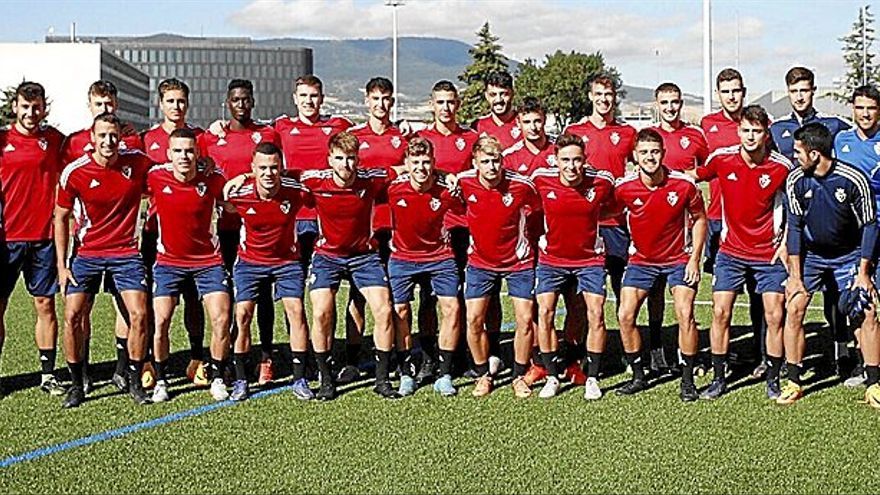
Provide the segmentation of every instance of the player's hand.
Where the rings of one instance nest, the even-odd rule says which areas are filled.
[[[399,122],[397,126],[401,133],[404,138],[408,138],[415,134],[415,132],[411,125],[408,121],[404,119]]]
[[[684,280],[686,284],[691,284],[695,285],[698,284],[701,278],[700,262],[696,259],[690,259],[686,265],[685,269],[685,273]]]
[[[75,287],[79,285],[73,276],[71,271],[65,266],[58,266],[58,279],[60,290],[62,296],[66,295],[66,291],[68,284],[75,286]]]
[[[223,119],[218,119],[209,125],[208,132],[220,138],[225,137],[226,131],[227,121],[221,120]]]
[[[788,259],[787,248],[784,242],[777,248],[774,254],[770,261],[771,265],[776,263],[777,260],[782,262],[788,272]]]
[[[120,130],[121,136],[128,136],[137,134],[137,132],[134,126],[129,122],[124,122],[126,123],[123,123]]]
[[[452,195],[456,197],[460,196],[461,192],[459,186],[459,182],[457,174],[446,174],[444,178],[447,185],[447,189]]]
[[[859,272],[856,276],[854,283],[854,286],[863,289],[870,295],[872,299],[877,299],[877,292],[873,282],[868,274],[863,273]]]
[[[241,174],[231,179],[225,184],[223,189],[224,199],[228,199],[229,195],[241,188],[247,178],[247,174]]]
[[[789,276],[785,283],[785,295],[786,305],[792,302],[794,298],[800,295],[808,295],[802,279]]]
[[[213,173],[216,169],[216,165],[214,161],[211,157],[200,157],[199,160],[199,168],[205,175],[209,175]]]

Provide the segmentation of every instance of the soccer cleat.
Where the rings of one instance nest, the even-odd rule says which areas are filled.
[[[700,399],[713,400],[718,398],[726,392],[726,381],[722,379],[715,379],[710,383],[709,387],[700,394]]]
[[[482,397],[486,396],[491,393],[493,386],[493,381],[491,377],[487,375],[484,375],[477,380],[474,390],[472,392],[473,397]]]
[[[576,385],[584,385],[587,381],[587,375],[583,370],[579,362],[575,361],[568,366],[565,370],[563,376],[572,383]]]
[[[786,386],[782,390],[780,395],[776,399],[776,403],[780,405],[790,405],[802,398],[803,394],[801,386],[792,382],[788,382]]]
[[[321,381],[319,389],[316,395],[316,399],[322,401],[326,401],[333,400],[336,395],[336,389],[335,385],[332,381],[329,380],[325,381]]]
[[[155,385],[152,392],[152,402],[154,403],[167,402],[170,398],[168,392],[168,382],[164,380],[158,380]]]
[[[844,386],[850,388],[855,388],[859,387],[863,385],[867,378],[865,371],[863,366],[859,365],[853,371],[850,377],[846,379],[843,383]]]
[[[360,379],[360,370],[356,366],[350,365],[345,365],[339,372],[337,376],[336,382],[340,384],[347,384],[355,382]]]
[[[271,359],[267,359],[260,362],[258,366],[258,379],[257,384],[262,387],[267,385],[271,383],[274,377],[274,373],[273,364]]]
[[[400,378],[400,383],[398,389],[398,394],[401,396],[409,396],[414,394],[416,390],[417,386],[413,377],[406,375],[402,375]]]
[[[111,383],[121,392],[128,392],[128,381],[127,377],[123,374],[118,373],[114,373],[111,379]]]
[[[50,375],[43,379],[40,386],[40,390],[52,396],[61,396],[66,394],[66,388],[60,384],[55,376]]]
[[[388,380],[384,380],[382,381],[377,381],[374,387],[374,392],[384,398],[389,399],[397,399],[401,397]]]
[[[597,400],[601,398],[603,394],[601,388],[599,387],[597,379],[594,377],[588,377],[585,383],[584,398],[587,400]]]
[[[130,396],[136,404],[141,405],[149,404],[151,401],[149,393],[145,390],[139,380],[133,379],[129,376],[129,387],[128,392]]]
[[[202,387],[208,387],[211,383],[208,377],[207,367],[203,361],[199,360],[190,360],[186,370],[186,375],[189,381],[190,381],[197,386]]]
[[[311,400],[315,398],[314,394],[309,387],[308,383],[305,378],[301,378],[293,382],[292,386],[292,390],[294,397],[300,400],[306,401]]]
[[[867,404],[876,409],[880,409],[880,386],[876,383],[868,387],[865,393],[864,400]]]
[[[522,376],[514,379],[512,383],[512,387],[515,397],[522,399],[530,397],[532,393],[530,386],[526,383],[525,378]]]
[[[457,391],[455,387],[449,374],[445,374],[438,378],[433,385],[433,390],[438,393],[442,396],[453,396],[457,394]]]
[[[616,390],[616,394],[620,396],[629,395],[633,395],[646,389],[647,387],[647,382],[643,379],[634,379],[620,387]]]
[[[242,401],[247,399],[249,394],[248,385],[247,380],[235,380],[233,383],[233,387],[232,392],[229,397],[232,401]]]
[[[68,390],[66,395],[62,403],[62,409],[69,409],[79,407],[85,400],[85,394],[82,387],[71,386]]]
[[[141,384],[144,389],[150,389],[154,387],[156,382],[156,374],[152,364],[149,361],[144,364],[142,372],[140,378],[141,380]]]
[[[219,402],[224,401],[229,399],[229,394],[226,388],[225,382],[222,378],[218,377],[212,381],[210,388],[210,394],[215,401]]]
[[[425,359],[421,364],[420,368],[415,378],[416,383],[420,386],[430,383],[435,379],[434,372],[435,364],[432,359]]]
[[[766,374],[768,367],[767,363],[762,359],[760,362],[754,369],[751,373],[751,378],[758,379],[762,377]]]
[[[767,398],[771,400],[777,400],[781,396],[781,392],[780,383],[778,379],[774,380],[766,380],[766,390]]]
[[[682,382],[681,384],[680,393],[679,397],[682,402],[693,402],[699,399],[699,394],[694,383],[688,383]]]
[[[522,377],[523,380],[526,386],[529,387],[547,378],[547,371],[545,367],[533,363],[529,367],[526,372]]]
[[[560,387],[560,382],[558,378],[551,376],[547,378],[547,379],[545,384],[540,391],[538,395],[540,399],[541,398],[546,399],[554,397],[558,394]]]
[[[472,368],[467,368],[462,375],[463,378],[471,379],[476,381],[479,377],[477,371]]]
[[[489,356],[488,362],[489,366],[489,375],[496,376],[504,367],[504,363],[499,357],[495,356]]]

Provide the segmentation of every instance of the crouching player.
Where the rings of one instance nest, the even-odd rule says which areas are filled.
[[[188,284],[194,284],[210,318],[212,330],[210,371],[213,378],[210,391],[213,398],[219,402],[229,397],[222,377],[229,346],[229,322],[230,302],[228,277],[223,265],[213,224],[213,215],[222,198],[224,179],[218,172],[199,172],[197,166],[199,155],[195,133],[190,128],[179,128],[171,132],[168,142],[167,157],[170,163],[153,167],[147,175],[147,191],[157,214],[158,230],[157,255],[153,275],[154,280],[153,301],[155,328],[153,347],[156,382],[152,396],[152,402],[163,402],[169,399],[166,371],[170,350],[169,332],[174,312],[178,304],[180,294]]]
[[[235,290],[235,318],[238,330],[234,345],[235,381],[230,399],[243,401],[248,395],[246,359],[251,347],[251,326],[257,301],[268,296],[259,291],[274,289],[275,300],[281,300],[290,325],[290,346],[293,358],[293,394],[299,400],[311,400],[314,396],[305,377],[305,366],[308,347],[308,332],[303,303],[305,277],[301,262],[295,227],[296,216],[303,204],[304,188],[294,179],[280,176],[283,165],[282,152],[274,143],[258,143],[252,154],[252,176],[245,179],[241,186],[229,193],[229,201],[243,221],[243,229],[238,251],[238,258],[233,271]]]
[[[548,378],[538,397],[547,398],[555,396],[559,390],[559,344],[554,324],[558,299],[568,286],[575,284],[586,304],[589,329],[586,346],[588,367],[584,398],[589,399],[600,399],[602,394],[597,380],[601,356],[605,348],[606,331],[604,317],[605,283],[604,252],[599,248],[598,227],[603,206],[612,198],[614,179],[610,173],[594,169],[585,163],[583,139],[570,134],[564,134],[555,142],[555,168],[538,168],[531,177],[541,201],[546,231],[539,241],[538,263],[536,271],[536,295],[538,306],[538,339]]]
[[[700,262],[707,232],[707,220],[703,200],[693,180],[682,173],[670,170],[662,164],[665,152],[662,135],[652,129],[643,129],[637,134],[634,154],[639,171],[618,180],[615,189],[615,200],[625,208],[631,237],[630,256],[624,277],[618,314],[625,356],[633,372],[633,379],[616,391],[620,395],[631,395],[645,389],[647,385],[641,360],[641,339],[636,324],[639,309],[658,278],[665,278],[674,298],[675,311],[679,326],[679,346],[682,362],[681,401],[691,402],[699,398],[693,379],[694,362],[698,349],[698,330],[693,314],[694,302],[700,278]],[[689,241],[691,220],[693,223],[693,245]]]
[[[880,408],[880,387],[878,383],[880,353],[876,315],[876,290],[870,276],[871,260],[877,240],[878,228],[876,223],[875,200],[867,177],[853,166],[832,159],[833,135],[822,123],[810,123],[794,132],[794,151],[800,167],[789,174],[786,183],[786,193],[788,201],[788,229],[789,277],[785,287],[788,317],[784,328],[785,350],[789,382],[776,400],[777,404],[786,405],[796,402],[803,395],[800,377],[805,345],[803,319],[813,293],[821,288],[823,283],[834,283],[841,294],[840,303],[842,312],[849,313],[852,323],[860,324],[860,341],[867,374],[865,401],[873,407]]]
[[[446,212],[452,210],[463,214],[461,202],[451,195],[443,178],[435,175],[433,146],[427,139],[416,137],[408,143],[405,153],[405,172],[390,183],[387,194],[392,216],[392,230],[391,253],[388,269],[394,303],[397,347],[402,373],[398,394],[411,395],[415,389],[414,368],[411,363],[411,304],[416,284],[429,283],[440,305],[442,317],[439,334],[439,377],[433,384],[434,391],[444,396],[455,395],[457,391],[452,382],[452,361],[460,333],[460,304],[457,296],[460,282],[448,234],[444,227]]]

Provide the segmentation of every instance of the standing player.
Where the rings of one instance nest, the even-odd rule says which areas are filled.
[[[791,114],[772,123],[770,129],[773,140],[778,150],[795,165],[797,165],[794,148],[794,134],[797,129],[809,123],[818,122],[826,126],[831,132],[833,138],[841,131],[849,129],[851,125],[838,117],[821,114],[814,108],[813,103],[816,89],[814,73],[805,67],[793,67],[786,73],[785,81],[792,110]],[[844,379],[848,378],[854,367],[853,361],[849,356],[848,343],[851,339],[845,315],[839,311],[837,303],[839,298],[834,285],[826,285],[823,299],[826,319],[833,331],[835,342],[835,358],[838,376]]]
[[[513,105],[514,94],[513,77],[506,71],[496,71],[490,73],[485,80],[485,97],[491,113],[477,119],[473,124],[471,128],[481,135],[492,136],[499,140],[503,149],[507,149],[521,139],[523,133],[521,127],[517,121],[518,114]]]
[[[854,128],[838,133],[834,141],[834,156],[838,159],[856,167],[866,174],[876,199],[880,193],[880,178],[876,166],[880,159],[880,101],[880,93],[873,85],[866,85],[855,89],[850,102],[852,107]],[[864,383],[865,376],[863,366],[857,366],[849,378],[844,381],[845,386],[856,387]],[[856,338],[858,342],[860,332],[856,329]],[[876,200],[880,207],[880,199]]]
[[[548,137],[545,130],[546,110],[537,98],[529,96],[524,98],[522,103],[517,108],[517,115],[516,119],[522,138],[516,141],[510,146],[504,149],[502,164],[504,168],[529,177],[537,168],[555,168],[555,147],[552,139]]]
[[[592,113],[578,123],[568,126],[564,132],[581,137],[585,143],[586,161],[596,169],[608,171],[615,179],[624,176],[627,164],[631,159],[636,131],[633,127],[615,118],[617,92],[614,80],[606,75],[600,75],[590,82],[589,98],[592,105]],[[606,258],[606,267],[611,279],[612,288],[619,301],[621,283],[626,262],[629,237],[622,222],[622,216],[618,216],[601,222],[600,235],[603,240]]]
[[[305,366],[308,347],[308,330],[303,302],[305,275],[300,261],[295,229],[296,216],[303,203],[303,187],[293,179],[281,177],[283,159],[281,150],[273,143],[260,143],[254,150],[251,167],[253,178],[245,181],[242,186],[230,195],[229,200],[242,218],[244,235],[239,246],[238,257],[234,270],[236,297],[236,320],[239,331],[234,347],[235,381],[231,398],[235,400],[244,400],[248,394],[245,362],[250,349],[250,326],[260,291],[274,292],[275,298],[281,300],[290,325],[290,346],[293,357],[293,395],[302,401],[315,398],[305,378]]]
[[[169,164],[154,166],[147,175],[147,190],[156,213],[158,254],[153,272],[153,301],[155,325],[154,344],[154,363],[156,382],[152,397],[153,402],[163,402],[169,399],[166,372],[170,349],[169,332],[173,315],[180,295],[187,284],[195,286],[211,318],[212,334],[211,342],[212,374],[211,394],[215,400],[226,400],[228,396],[222,377],[229,346],[229,320],[230,306],[229,285],[213,223],[213,214],[222,199],[224,179],[218,172],[198,172],[197,167],[199,157],[195,133],[189,128],[179,128],[170,133],[166,147],[166,153]]]
[[[565,293],[568,285],[574,285],[585,301],[589,331],[586,344],[588,366],[584,397],[593,400],[601,398],[602,393],[597,381],[601,356],[605,348],[606,331],[604,318],[605,282],[604,255],[600,248],[598,232],[602,208],[612,196],[614,180],[609,172],[595,170],[586,164],[584,156],[585,145],[581,138],[565,133],[555,143],[554,167],[539,167],[531,177],[541,201],[546,231],[539,241],[538,264],[536,271],[536,289],[538,308],[538,339],[548,373],[547,382],[538,395],[543,398],[555,397],[560,387],[558,341],[554,326],[559,295]]]
[[[786,286],[788,317],[785,328],[785,350],[789,382],[777,400],[779,404],[790,405],[802,397],[800,374],[805,345],[803,319],[813,293],[824,284],[834,285],[844,306],[850,310],[861,297],[869,297],[876,291],[870,273],[878,232],[876,221],[875,200],[866,176],[855,167],[831,158],[834,137],[831,131],[820,122],[812,122],[794,132],[794,148],[800,167],[791,172],[786,183],[788,214],[788,245],[790,273]],[[875,308],[869,306],[863,314],[851,313],[856,323],[860,322],[860,339],[868,376],[865,399],[871,406],[880,408],[880,388],[878,384],[880,359]]]
[[[460,336],[459,275],[443,222],[448,211],[463,211],[462,203],[448,192],[444,178],[435,177],[433,151],[430,141],[416,136],[407,144],[405,162],[407,172],[392,181],[388,188],[388,203],[391,209],[392,229],[391,256],[387,266],[394,301],[397,348],[402,371],[399,393],[404,396],[413,394],[416,386],[411,367],[407,365],[411,360],[409,353],[411,346],[411,304],[416,283],[429,283],[438,300],[442,315],[438,343],[439,375],[433,386],[435,391],[446,397],[457,393],[452,381],[453,356]]]
[[[754,278],[757,292],[763,300],[767,332],[766,342],[767,396],[775,400],[780,394],[779,375],[783,359],[782,329],[784,304],[784,282],[787,277],[783,224],[783,198],[785,181],[790,165],[787,159],[777,152],[769,150],[769,118],[763,107],[752,105],[743,109],[739,126],[740,145],[718,149],[709,156],[705,166],[691,173],[700,180],[718,179],[720,198],[724,205],[722,213],[724,226],[714,272],[713,293],[713,320],[710,334],[713,381],[701,397],[708,399],[719,398],[726,390],[726,365],[729,342],[730,319],[737,294],[743,287],[749,277]]]
[[[636,324],[638,312],[642,303],[659,279],[664,279],[672,292],[679,329],[679,348],[683,364],[680,397],[682,401],[696,401],[698,395],[693,379],[694,362],[698,349],[698,328],[693,314],[694,302],[700,277],[700,263],[706,236],[707,223],[701,194],[692,179],[680,172],[671,170],[663,165],[665,151],[662,135],[653,129],[644,129],[638,133],[634,152],[639,172],[618,180],[615,189],[615,197],[625,208],[632,241],[629,264],[625,274],[618,315],[626,358],[633,371],[633,379],[616,391],[620,395],[630,395],[645,389],[647,385],[641,362],[641,339]],[[693,221],[693,244],[690,245],[691,223]]]
[[[65,319],[64,342],[65,352],[73,383],[63,403],[64,408],[78,407],[84,400],[83,379],[83,313],[91,309],[89,303],[106,273],[112,277],[129,317],[128,348],[128,392],[139,405],[150,401],[142,386],[140,378],[146,347],[146,316],[147,290],[144,269],[137,250],[135,233],[140,201],[145,189],[146,174],[151,164],[144,154],[136,150],[119,151],[119,143],[123,127],[118,117],[107,112],[96,117],[93,126],[92,139],[95,151],[78,159],[66,166],[60,178],[54,224],[55,245],[60,287],[65,295]],[[69,220],[75,204],[89,220],[78,223],[76,236],[81,241],[68,269]]]
[[[513,385],[515,396],[522,398],[530,396],[531,391],[524,378],[533,341],[534,279],[534,262],[530,239],[527,230],[529,215],[539,208],[540,203],[533,184],[525,177],[501,168],[501,145],[495,138],[483,136],[473,146],[473,169],[459,174],[459,184],[467,210],[467,223],[471,228],[471,244],[466,275],[465,292],[467,319],[467,337],[478,378],[473,396],[486,396],[492,391],[493,379],[489,371],[489,345],[485,324],[490,295],[499,289],[502,280],[506,279],[515,314]]]
[[[143,142],[145,152],[154,164],[163,164],[168,162],[169,137],[174,130],[185,128],[192,130],[196,138],[203,133],[202,129],[186,123],[190,89],[185,83],[175,78],[162,80],[158,87],[160,109],[164,117],[163,121],[142,134],[141,138]],[[196,384],[204,386],[209,384],[204,363],[203,341],[204,337],[204,313],[195,285],[185,281],[181,290],[184,303],[184,325],[188,333],[190,345],[190,360],[186,372],[187,377]],[[141,236],[141,252],[148,277],[148,283],[152,278],[152,268],[156,258],[156,243],[158,234],[154,207],[151,202]]]
[[[0,130],[0,190],[2,197],[0,204],[0,235],[5,229],[5,236],[0,239],[0,345],[1,352],[5,336],[5,315],[9,299],[21,273],[24,277],[27,289],[33,298],[36,315],[35,338],[38,350],[41,369],[41,390],[52,395],[61,395],[65,392],[54,375],[58,329],[55,307],[55,295],[58,289],[54,245],[52,241],[52,219],[56,186],[62,165],[60,153],[64,135],[54,128],[43,124],[47,113],[45,89],[36,82],[22,82],[16,89],[12,107],[16,120],[8,129]]]
[[[373,334],[377,364],[376,369],[375,392],[386,398],[400,397],[389,382],[390,355],[394,345],[392,307],[387,276],[377,251],[377,242],[373,239],[370,221],[375,200],[385,193],[389,175],[382,169],[358,170],[358,139],[346,131],[333,136],[329,142],[328,169],[307,171],[302,176],[302,184],[310,192],[306,197],[306,205],[314,207],[318,214],[320,233],[309,277],[313,319],[312,342],[320,374],[320,387],[316,397],[320,400],[332,400],[336,394],[335,381],[331,372],[331,350],[336,312],[336,294],[342,278],[349,278],[366,299],[375,322]]]

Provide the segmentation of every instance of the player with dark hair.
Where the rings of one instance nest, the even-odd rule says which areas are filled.
[[[495,71],[488,74],[485,79],[485,91],[484,95],[489,107],[490,113],[477,119],[471,127],[479,134],[491,136],[497,138],[505,150],[522,138],[522,130],[517,121],[518,114],[513,104],[514,95],[513,78],[507,71]]]

